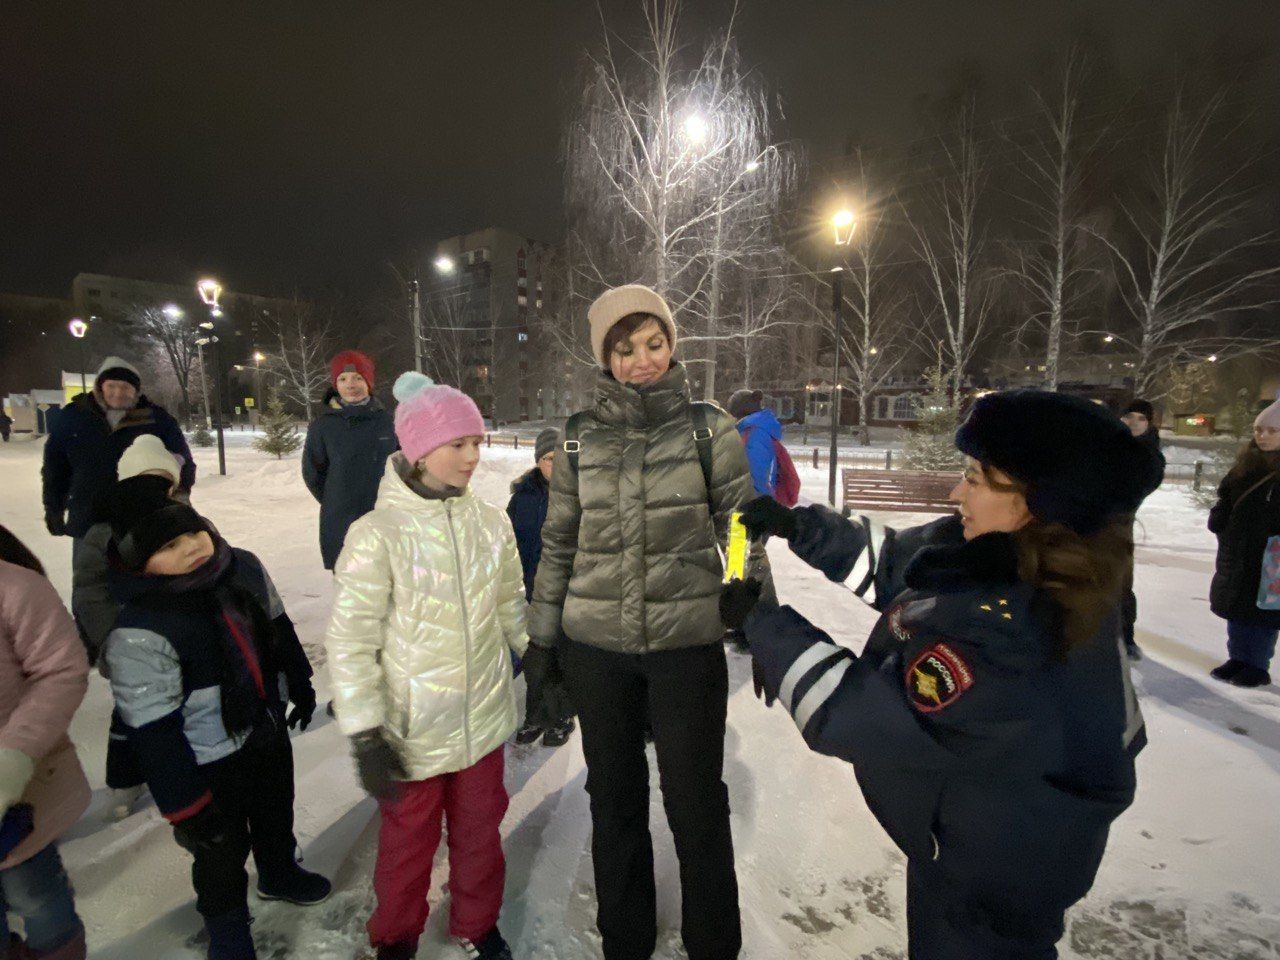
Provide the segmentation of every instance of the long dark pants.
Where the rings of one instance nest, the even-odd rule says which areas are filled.
[[[598,904],[598,922],[605,960],[648,960],[656,946],[656,902],[653,853],[649,822],[649,770],[645,752],[645,721],[651,721],[664,804],[679,860],[682,891],[682,937],[690,960],[734,960],[741,948],[740,914],[729,817],[728,791],[722,779],[728,688],[725,652],[721,643],[680,650],[634,655],[613,653],[563,639],[559,658],[581,726],[593,825],[592,849]]]
[[[225,842],[212,850],[193,850],[192,878],[197,898],[197,909],[207,920],[246,906],[247,894],[246,860],[251,850],[261,878],[277,877],[294,869],[293,805],[294,801],[293,761],[290,743],[283,731],[274,730],[257,733],[235,754],[201,767],[210,785],[214,800],[233,825]]]

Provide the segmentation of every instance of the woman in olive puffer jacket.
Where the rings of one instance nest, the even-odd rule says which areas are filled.
[[[722,779],[728,676],[717,607],[723,570],[717,543],[724,542],[730,515],[755,495],[734,419],[716,406],[691,404],[684,368],[671,360],[677,334],[669,306],[656,292],[634,284],[606,292],[589,310],[593,351],[604,367],[597,384],[595,405],[572,420],[553,471],[542,553],[529,615],[530,646],[524,668],[562,676],[579,714],[591,801],[598,918],[605,960],[649,956],[655,946],[656,924],[645,729],[651,723],[665,806],[680,863],[683,898],[682,935],[690,960],[724,960],[738,956],[741,939],[727,790]]]

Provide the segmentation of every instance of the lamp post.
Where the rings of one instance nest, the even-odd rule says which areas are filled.
[[[210,309],[210,320],[199,324],[200,329],[208,331],[207,341],[213,346],[214,383],[216,411],[218,415],[215,422],[220,476],[226,475],[223,411],[222,374],[218,344],[218,338],[213,332],[215,328],[214,320],[223,315],[218,303],[222,288],[216,280],[204,279],[197,284],[197,291],[202,300]]]
[[[842,325],[842,286],[843,266],[837,266],[831,271],[832,279],[834,348],[833,370],[831,389],[831,418],[828,499],[833,509],[836,504],[836,489],[838,430],[841,409],[840,394]],[[855,220],[853,213],[843,208],[832,219],[836,247],[847,247],[851,243]]]
[[[84,339],[88,329],[88,324],[76,317],[69,322],[68,327],[71,334],[80,344],[80,364],[81,368],[80,375],[82,383],[82,393],[88,393],[85,371],[87,364],[87,354]]]

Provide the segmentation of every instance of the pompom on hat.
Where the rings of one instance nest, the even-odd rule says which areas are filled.
[[[481,412],[473,400],[460,390],[446,385],[438,385],[424,374],[411,371],[398,376],[392,392],[398,403],[394,416],[396,435],[403,453],[409,463],[415,463],[435,449],[462,437],[485,434],[485,426]]]
[[[1075,396],[1039,390],[1011,390],[979,397],[955,437],[958,449],[974,459],[997,468],[1025,486],[1028,510],[1041,522],[1062,524],[1085,536],[1098,531],[1114,520],[1135,513],[1147,495],[1159,485],[1163,468],[1162,457],[1148,445],[1141,442],[1109,408]]]

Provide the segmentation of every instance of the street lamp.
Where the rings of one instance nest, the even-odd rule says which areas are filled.
[[[446,255],[439,255],[434,262],[434,266],[438,273],[445,275],[451,274],[455,271],[456,267],[455,261],[450,257]]]
[[[182,310],[176,305],[171,303],[163,307],[162,310],[165,316],[172,320],[179,319],[183,314]]]
[[[86,345],[84,341],[89,325],[79,318],[73,318],[68,325],[70,334],[80,342],[80,358],[82,389],[82,393],[88,393],[85,371],[87,364],[87,358]]]
[[[833,372],[831,388],[831,419],[828,498],[833,509],[836,504],[836,469],[839,419],[841,410],[840,393],[842,325],[842,288],[843,266],[837,266],[831,270],[832,279],[834,346]],[[853,213],[847,209],[842,209],[833,216],[831,221],[837,247],[847,247],[851,243],[855,220]]]
[[[223,417],[224,406],[222,384],[222,371],[220,361],[219,338],[213,333],[215,326],[212,320],[198,324],[200,329],[208,331],[208,336],[203,340],[212,345],[213,354],[215,401],[218,415],[215,422],[220,476],[226,476],[225,447]],[[218,301],[224,289],[215,279],[206,278],[199,281],[196,286],[197,292],[203,303],[209,307],[211,318],[217,318],[223,316]],[[203,359],[201,355],[202,375],[203,373]],[[197,340],[198,346],[203,345]]]
[[[705,117],[697,113],[692,113],[686,119],[684,125],[685,133],[693,143],[698,144],[705,142],[710,137],[710,125]]]

